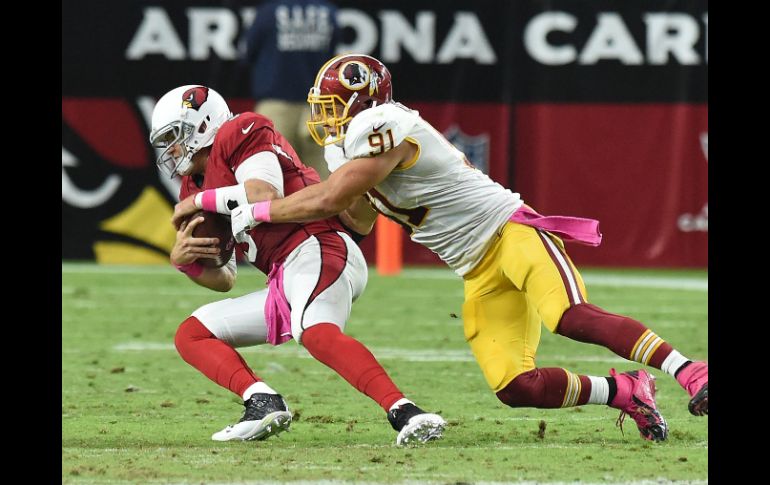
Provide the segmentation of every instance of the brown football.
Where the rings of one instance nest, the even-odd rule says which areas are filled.
[[[229,217],[217,213],[202,211],[198,211],[190,216],[189,222],[200,216],[204,217],[204,221],[195,227],[192,233],[194,237],[215,237],[219,239],[219,245],[220,253],[214,258],[198,258],[197,262],[206,267],[218,268],[224,265],[231,259],[235,246],[235,241],[231,229],[231,225]]]

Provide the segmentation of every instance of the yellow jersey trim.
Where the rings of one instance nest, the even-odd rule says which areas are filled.
[[[398,170],[400,171],[409,169],[415,165],[420,156],[421,152],[421,146],[419,142],[415,139],[411,137],[406,137],[404,140],[416,146],[417,150],[415,154],[412,159],[404,163],[399,164],[394,170]]]

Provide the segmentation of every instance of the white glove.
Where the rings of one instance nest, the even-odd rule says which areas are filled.
[[[255,243],[247,232],[261,223],[255,220],[252,214],[252,204],[242,204],[235,208],[231,213],[231,229],[236,241],[240,243],[247,243],[249,247],[247,257],[250,262],[256,261],[257,248]]]
[[[256,221],[253,216],[252,211],[253,204],[241,204],[231,211],[231,226],[234,237],[240,233],[247,231],[257,226],[260,222]]]

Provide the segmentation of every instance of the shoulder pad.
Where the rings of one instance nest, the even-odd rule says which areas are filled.
[[[417,121],[418,113],[395,103],[389,103],[362,111],[351,120],[346,136],[343,141],[346,158],[352,159],[372,157],[389,150],[403,142]]]
[[[218,131],[229,135],[234,135],[243,137],[251,132],[257,132],[259,129],[267,127],[271,129],[274,129],[272,122],[263,116],[253,113],[240,113],[222,124]]]

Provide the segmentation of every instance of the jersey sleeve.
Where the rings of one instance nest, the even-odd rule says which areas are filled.
[[[276,189],[280,197],[284,197],[284,183],[282,170],[280,164],[276,155],[272,152],[264,151],[251,156],[238,166],[235,172],[236,182],[243,183],[249,179],[258,179],[268,183]]]
[[[338,169],[348,161],[344,153],[343,149],[335,144],[329,144],[324,147],[324,156],[329,172],[333,172]]]
[[[344,142],[344,151],[346,158],[351,159],[372,157],[388,151],[401,144],[414,126],[417,120],[417,115],[412,111],[393,104],[384,104],[379,106],[362,111],[351,121]]]
[[[242,113],[222,126],[217,134],[211,157],[219,160],[226,165],[230,172],[235,173],[241,164],[256,154],[262,152],[276,153],[275,144],[275,132],[272,123],[265,117],[251,113]]]

